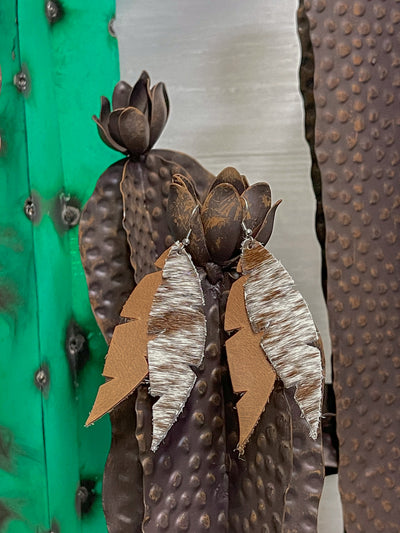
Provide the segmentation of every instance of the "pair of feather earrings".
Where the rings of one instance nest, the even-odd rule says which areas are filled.
[[[245,232],[238,269],[242,275],[233,284],[228,298],[225,319],[225,330],[232,333],[226,343],[228,365],[234,392],[242,395],[237,404],[240,433],[237,449],[242,453],[267,403],[277,375],[287,388],[296,387],[295,398],[310,428],[310,437],[317,438],[322,399],[322,366],[317,331],[308,308],[288,272],[263,245],[251,237],[252,231],[244,226]],[[131,320],[115,328],[103,372],[108,381],[100,387],[86,426],[94,422],[121,402],[148,376],[151,395],[158,398],[153,407],[153,432],[151,450],[156,450],[182,411],[196,381],[196,375],[191,367],[199,367],[203,358],[207,328],[204,310],[204,301],[199,274],[186,249],[191,230],[182,242],[177,242],[162,254],[155,264],[160,270],[145,276],[135,288],[122,309],[121,316]]]

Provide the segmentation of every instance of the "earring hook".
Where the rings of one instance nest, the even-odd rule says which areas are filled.
[[[189,245],[190,241],[189,242],[189,238],[192,232],[192,227],[191,227],[193,219],[193,218],[195,214],[199,208],[200,207],[199,204],[196,204],[192,211],[192,212],[189,219],[189,228],[188,232],[186,236],[181,242],[183,248]]]
[[[244,229],[245,236],[242,242],[242,248],[245,248],[250,247],[254,240],[252,236],[253,231],[252,229],[247,227],[244,221],[246,215],[250,215],[248,203],[246,198],[243,198],[245,205],[245,215],[242,220],[241,224],[243,231]]]

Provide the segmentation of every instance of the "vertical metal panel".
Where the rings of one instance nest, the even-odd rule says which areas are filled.
[[[100,93],[108,94],[118,78],[117,43],[107,30],[115,8],[113,0],[102,0],[91,6],[72,0],[63,1],[61,18],[52,24],[46,19],[45,4],[42,0],[20,0],[16,6],[0,6],[1,63],[3,82],[0,98],[1,133],[4,140],[0,158],[2,216],[0,240],[7,253],[1,256],[3,284],[7,287],[0,302],[6,301],[8,308],[0,310],[1,333],[7,349],[0,359],[0,370],[8,405],[2,400],[0,408],[0,423],[15,436],[15,468],[0,479],[0,496],[7,495],[7,505],[13,495],[16,500],[10,504],[21,517],[1,525],[7,531],[45,531],[58,526],[60,531],[105,531],[100,495],[103,466],[109,443],[109,430],[106,422],[86,431],[83,425],[99,382],[105,349],[103,341],[92,317],[78,251],[77,227],[70,229],[62,223],[61,201],[72,197],[75,203],[83,205],[93,188],[98,176],[115,157],[98,139],[96,129],[89,117],[98,110]],[[65,336],[72,317],[88,337],[91,357],[74,382],[65,351]],[[91,509],[80,520],[75,507],[75,495],[82,479],[92,480],[97,497]],[[50,377],[49,386],[42,391],[34,386],[34,373],[42,365],[47,365]],[[24,201],[31,194],[38,205],[37,221],[33,223],[23,214]],[[19,61],[27,74],[28,90],[19,93],[12,83],[13,77],[20,69]]]
[[[33,246],[32,223],[24,214],[24,203],[30,194],[26,152],[24,97],[13,84],[14,76],[21,70],[15,2],[7,2],[0,7],[0,60],[2,79],[0,95],[0,131],[1,139],[0,162],[0,376],[1,383],[0,402],[0,503],[1,513],[0,530],[21,533],[32,531],[31,526],[44,527],[48,520],[46,473],[42,426],[42,394],[34,385],[34,375],[40,364]],[[23,487],[35,487],[35,491],[27,490],[22,491]]]
[[[327,299],[333,350],[334,388],[337,410],[336,418],[339,447],[339,482],[346,532],[372,531],[399,532],[400,514],[397,491],[400,451],[398,433],[400,410],[398,401],[400,328],[399,315],[399,258],[398,249],[400,184],[399,180],[400,158],[400,77],[399,4],[393,0],[383,3],[364,1],[335,3],[316,0],[305,2],[315,63],[314,80],[314,97],[316,105],[315,140],[317,160],[321,171],[323,207],[326,221]]]
[[[79,483],[79,463],[76,436],[76,410],[64,348],[64,329],[71,310],[71,273],[68,254],[68,239],[56,231],[53,219],[55,214],[57,196],[63,192],[64,182],[61,154],[61,142],[54,87],[52,58],[47,19],[44,15],[42,2],[20,1],[18,5],[19,35],[22,61],[29,70],[30,88],[25,100],[29,175],[30,187],[40,199],[42,210],[40,223],[34,227],[34,246],[38,300],[38,327],[41,361],[49,366],[50,380],[48,396],[44,401],[43,423],[49,497],[50,519],[56,519],[59,524],[66,523],[68,516],[70,529],[75,532],[78,528],[73,495]]]

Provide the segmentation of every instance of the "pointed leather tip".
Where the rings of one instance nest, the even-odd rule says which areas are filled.
[[[96,416],[92,416],[92,412],[91,412],[88,417],[84,425],[84,427],[88,427],[92,425],[104,415]]]
[[[172,246],[171,246],[161,254],[158,258],[154,264],[155,264],[155,266],[161,270],[162,270],[168,257],[171,250]]]

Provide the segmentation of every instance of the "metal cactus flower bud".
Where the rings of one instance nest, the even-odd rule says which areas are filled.
[[[100,137],[110,148],[131,156],[136,157],[149,151],[158,139],[166,124],[169,112],[169,102],[165,85],[161,82],[150,88],[150,79],[147,72],[143,71],[139,79],[133,87],[124,81],[120,81],[115,87],[112,98],[112,110],[109,101],[104,95],[101,100],[100,117],[92,116],[97,124]]]
[[[221,266],[226,266],[239,256],[241,240],[243,235],[242,222],[252,229],[252,236],[265,244],[270,238],[273,227],[275,213],[280,201],[271,206],[271,191],[268,183],[259,183],[249,186],[247,179],[232,167],[226,167],[211,184],[208,192],[200,209],[193,213],[193,209],[199,202],[193,183],[186,177],[175,174],[170,188],[167,217],[169,226],[172,232],[179,240],[184,238],[189,225],[192,231],[188,250],[196,264],[203,265],[213,262]]]

